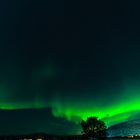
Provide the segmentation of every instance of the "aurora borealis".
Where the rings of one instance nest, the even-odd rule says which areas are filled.
[[[91,3],[81,2],[68,2],[52,0],[42,2],[29,0],[19,1],[2,0],[0,3],[0,62],[0,123],[4,129],[0,129],[0,134],[41,132],[63,134],[76,134],[80,132],[80,124],[81,119],[85,119],[90,116],[97,116],[105,121],[108,126],[129,120],[133,120],[140,117],[140,50],[139,31],[140,33],[139,9],[138,4],[127,1],[122,2],[120,1],[115,2],[111,1],[98,1]],[[4,128],[5,124],[10,124],[10,126]]]

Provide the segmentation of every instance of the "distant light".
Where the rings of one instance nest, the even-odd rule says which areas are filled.
[[[133,138],[135,136],[128,136],[128,138]]]

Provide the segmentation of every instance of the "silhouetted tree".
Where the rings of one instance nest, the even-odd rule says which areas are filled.
[[[82,120],[81,125],[83,130],[82,133],[88,137],[100,139],[105,139],[106,137],[106,130],[107,128],[104,122],[96,117],[88,117],[86,121]]]

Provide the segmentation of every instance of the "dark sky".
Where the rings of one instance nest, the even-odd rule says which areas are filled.
[[[49,1],[26,0],[1,0],[0,3],[0,110],[0,123],[4,126],[0,128],[0,134],[41,132],[63,134],[76,134],[80,132],[80,127],[79,123],[81,119],[85,119],[89,116],[97,116],[105,121],[108,126],[128,120],[138,118],[140,107],[139,101],[140,95],[140,22],[139,17],[140,13],[138,1],[122,0],[115,1],[111,0],[106,1],[100,0],[92,2],[81,1],[47,0]]]

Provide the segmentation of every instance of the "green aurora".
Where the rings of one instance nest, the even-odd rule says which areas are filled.
[[[102,99],[91,99],[83,100],[78,101],[78,99],[68,99],[66,98],[63,102],[61,98],[61,97],[54,99],[48,103],[40,99],[23,103],[21,102],[17,102],[10,100],[8,100],[8,95],[6,98],[6,94],[1,90],[1,94],[2,92],[3,92],[3,96],[1,95],[0,102],[0,109],[5,110],[10,110],[29,109],[39,109],[52,108],[52,112],[55,117],[61,117],[78,124],[80,123],[81,119],[85,119],[90,116],[96,116],[105,121],[107,125],[108,126],[129,120],[130,118],[140,112],[140,107],[139,100],[140,94],[139,96],[140,90],[140,89],[136,88],[127,89],[126,91],[122,91],[125,92],[120,94],[124,96],[121,96],[116,103],[112,103],[112,105],[102,107],[101,103],[104,102],[108,102],[108,98]],[[135,97],[133,97],[129,95],[133,95]]]

